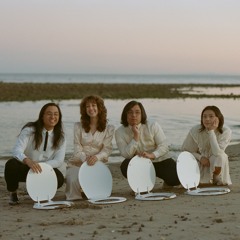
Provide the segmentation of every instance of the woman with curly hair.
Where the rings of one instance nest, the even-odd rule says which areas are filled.
[[[82,163],[86,161],[89,166],[93,165],[98,161],[107,162],[109,156],[112,152],[112,141],[114,133],[114,126],[107,123],[107,110],[101,97],[93,95],[91,95],[82,99],[80,106],[80,113],[81,115],[80,122],[76,122],[74,125],[74,152],[71,158],[69,159],[66,180],[66,200],[75,200],[82,199],[81,188],[79,183],[78,176],[79,169]]]
[[[216,185],[230,185],[232,184],[229,172],[229,166],[228,157],[225,151],[226,148],[230,142],[231,138],[231,130],[227,126],[223,126],[224,124],[224,119],[223,115],[218,107],[214,106],[207,106],[202,110],[201,117],[201,123],[191,128],[182,146],[182,151],[188,151],[193,154],[199,163],[201,176],[200,183],[212,183]]]

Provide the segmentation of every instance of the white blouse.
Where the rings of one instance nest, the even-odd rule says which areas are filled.
[[[66,171],[63,169],[65,154],[66,147],[66,143],[65,138],[57,149],[52,149],[53,143],[53,131],[48,131],[49,135],[48,138],[48,142],[47,146],[46,151],[43,150],[44,146],[44,142],[46,131],[44,128],[42,132],[42,137],[43,141],[39,147],[39,149],[35,149],[34,134],[33,135],[34,129],[35,128],[29,127],[25,127],[20,133],[16,141],[16,143],[13,149],[13,157],[14,157],[20,161],[22,161],[27,157],[37,162],[44,162],[50,165],[54,168],[57,168],[64,173]]]
[[[224,127],[222,134],[217,131],[212,130],[208,131],[206,129],[200,132],[201,125],[197,125],[192,128],[189,132],[182,146],[182,150],[191,152],[199,162],[201,157],[205,157],[209,159],[210,163],[210,167],[205,167],[199,163],[201,177],[200,182],[203,183],[207,183],[212,182],[213,174],[215,170],[215,166],[217,167],[221,167],[221,176],[223,184],[230,185],[232,184],[229,172],[229,163],[227,154],[225,152],[226,148],[230,142],[231,138],[231,131],[228,127]]]
[[[199,130],[201,127],[200,123],[199,125],[194,126],[189,132],[182,146],[182,150],[185,150],[190,152],[194,155],[197,160],[200,160],[202,156],[209,158],[213,155],[216,156],[223,154],[231,139],[231,132],[230,128],[226,127],[223,127],[223,132],[222,134],[217,131],[216,132],[213,130],[209,131],[205,130],[201,132]]]
[[[91,156],[94,155],[98,158],[97,159],[104,162],[108,161],[108,157],[112,152],[112,141],[114,133],[114,126],[112,125],[107,125],[105,130],[102,132],[97,131],[93,134],[89,131],[88,133],[84,130],[80,122],[76,122],[74,125],[74,151],[73,155],[69,160],[69,162],[73,162],[80,161],[84,162],[85,161],[87,156]]]
[[[124,127],[123,125],[118,128],[115,133],[116,142],[119,150],[121,154],[124,158],[129,159],[133,157],[138,153],[136,152],[141,152],[145,151],[153,153],[155,156],[153,162],[157,162],[162,161],[170,157],[169,155],[169,151],[166,137],[160,125],[156,122],[148,122],[145,124],[138,124],[138,128],[140,132],[140,137],[139,141],[135,141],[133,132],[130,126]]]

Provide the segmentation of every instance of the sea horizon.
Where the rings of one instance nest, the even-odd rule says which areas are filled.
[[[0,73],[0,82],[9,83],[74,83],[100,83],[109,84],[114,83],[149,84],[230,84],[228,85],[240,84],[240,75],[236,74],[216,74],[212,73],[208,74],[204,73],[202,74],[198,73],[192,74],[165,74],[125,74],[95,73]]]

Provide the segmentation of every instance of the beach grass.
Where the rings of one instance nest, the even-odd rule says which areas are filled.
[[[165,98],[163,99],[173,98],[240,98],[240,92],[238,95],[234,94],[206,94],[201,92],[196,94],[191,91],[191,90],[199,88],[218,88],[222,90],[231,87],[231,88],[240,87],[240,85],[212,84],[108,84],[96,83],[92,84],[84,83],[76,84],[78,83],[66,83],[62,84],[52,83],[8,83],[0,82],[0,86],[1,92],[0,97],[0,101],[30,101],[47,100],[56,101],[74,99],[80,99],[87,95],[94,94],[99,95],[105,99],[126,99],[157,98]]]

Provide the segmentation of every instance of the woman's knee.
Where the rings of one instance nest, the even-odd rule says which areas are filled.
[[[18,175],[16,174],[22,171],[22,166],[20,165],[24,165],[16,159],[15,158],[11,158],[13,159],[10,159],[6,162],[4,170],[5,179],[7,177],[5,176],[9,176]]]
[[[180,183],[178,176],[176,167],[176,163],[173,159],[169,158],[161,162],[154,163],[155,168],[157,177],[158,177],[164,180],[165,183],[166,181],[166,184],[172,186],[179,185]]]
[[[127,170],[129,163],[131,159],[126,159],[121,163],[120,167],[122,174],[126,179],[127,177]]]
[[[10,159],[6,162],[5,166],[5,170],[6,169],[12,168],[10,169],[15,168],[20,164],[18,164],[18,160],[14,158]]]
[[[228,161],[228,155],[225,153],[222,154],[217,156],[212,155],[209,159],[211,164],[215,167],[221,167],[225,166],[225,165]]]
[[[54,170],[56,174],[58,186],[56,187],[58,188],[62,187],[64,183],[64,177],[62,173],[57,169],[54,169]]]
[[[72,186],[73,185],[77,185],[75,184],[79,183],[79,181],[78,176],[73,175],[71,176],[67,174],[66,177],[66,181],[67,185]]]

